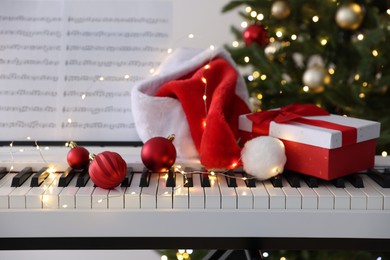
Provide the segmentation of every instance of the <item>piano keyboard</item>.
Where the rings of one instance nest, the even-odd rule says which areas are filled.
[[[319,182],[314,185],[296,176],[293,183],[283,174],[267,181],[245,182],[245,173],[239,172],[216,174],[191,173],[187,174],[178,173],[153,173],[146,170],[142,172],[134,172],[130,164],[125,181],[119,187],[109,190],[96,187],[85,171],[75,171],[69,168],[62,171],[50,172],[49,168],[44,167],[37,171],[28,166],[19,172],[12,172],[2,166],[0,170],[0,209],[7,209],[154,209],[287,209],[367,210],[390,210],[390,186],[386,182],[390,176],[387,169],[373,173],[361,173],[353,175],[355,183],[348,178],[339,179],[335,182],[329,182],[313,180]],[[374,177],[383,177],[379,181]]]
[[[191,174],[161,174],[144,171],[136,152],[130,155],[123,153],[128,148],[122,148],[121,154],[128,164],[129,168],[125,181],[115,189],[107,190],[96,187],[85,172],[68,169],[65,161],[67,149],[61,152],[62,162],[57,162],[47,155],[47,163],[37,159],[20,162],[0,161],[0,240],[11,238],[37,238],[60,237],[64,238],[87,237],[131,237],[135,238],[160,237],[171,238],[175,237],[200,238],[210,237],[229,238],[339,238],[390,239],[390,202],[389,173],[385,169],[390,167],[389,158],[376,158],[377,171],[357,173],[353,178],[345,178],[330,182],[322,181],[292,173],[287,173],[265,181],[255,181],[245,178],[245,173],[238,171],[212,175],[203,173],[196,162],[181,163],[196,170]],[[52,166],[57,170],[51,171]]]

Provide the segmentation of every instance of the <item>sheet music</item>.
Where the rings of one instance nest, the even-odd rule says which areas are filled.
[[[132,118],[130,98],[131,88],[136,82],[150,76],[150,71],[156,68],[165,57],[170,44],[172,29],[172,5],[171,1],[94,0],[70,1],[62,0],[40,1],[17,1],[0,1],[0,122],[1,140],[20,140],[28,136],[38,140],[131,141],[139,140]]]

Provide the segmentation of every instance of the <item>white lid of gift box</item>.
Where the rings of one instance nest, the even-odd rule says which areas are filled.
[[[269,135],[278,138],[305,144],[331,149],[342,147],[342,135],[341,131],[324,128],[291,121],[290,122],[281,124],[280,123],[271,122],[270,126]],[[357,129],[357,143],[378,138],[380,133],[380,123],[373,121],[335,115],[330,115],[328,116],[319,116],[303,117],[309,119],[320,120],[353,127]],[[246,115],[242,115],[239,119],[239,128],[245,131],[252,132],[252,121],[248,119]]]

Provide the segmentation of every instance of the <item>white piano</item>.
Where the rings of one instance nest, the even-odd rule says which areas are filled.
[[[210,175],[201,173],[198,162],[194,161],[177,162],[193,174],[176,173],[172,177],[166,174],[148,173],[144,171],[139,157],[140,147],[88,147],[89,151],[96,153],[106,150],[117,151],[134,171],[129,171],[127,182],[113,190],[105,190],[97,187],[80,171],[71,176],[66,161],[67,147],[40,147],[40,152],[33,146],[12,147],[12,157],[9,147],[1,147],[0,152],[0,198],[0,250],[31,249],[167,249],[188,248],[211,249],[330,249],[390,250],[390,188],[384,188],[365,173],[356,174],[364,186],[356,189],[354,181],[346,180],[342,189],[329,182],[318,182],[318,188],[301,179],[297,188],[286,175],[276,178],[281,187],[270,180],[248,184],[239,171],[233,172],[235,179],[220,174]],[[376,157],[376,166],[380,175],[384,175],[383,169],[390,166],[390,157]],[[16,175],[20,172],[32,170],[23,183],[13,184]],[[37,178],[37,173],[44,167],[55,169],[43,174],[44,178]],[[174,188],[166,183],[171,182],[174,177]],[[31,187],[32,179],[39,184]],[[58,187],[63,180],[65,185]]]

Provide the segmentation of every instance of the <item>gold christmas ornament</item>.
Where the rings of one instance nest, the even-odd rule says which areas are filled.
[[[281,49],[282,45],[283,44],[279,41],[274,41],[267,45],[264,49],[265,54],[268,59],[272,61],[273,59],[274,61],[275,53]]]
[[[343,29],[348,30],[355,30],[360,27],[360,26],[364,19],[365,13],[364,8],[360,5],[356,3],[351,3],[343,5],[337,10],[336,14],[335,19],[338,26]]]
[[[317,93],[322,92],[324,89],[324,85],[326,85],[330,83],[330,77],[324,67],[317,65],[315,65],[309,68],[304,72],[302,80],[304,85],[308,86],[311,90]]]
[[[273,16],[277,19],[284,19],[290,15],[291,11],[289,4],[285,1],[281,0],[277,0],[272,4],[271,11],[272,16]]]

